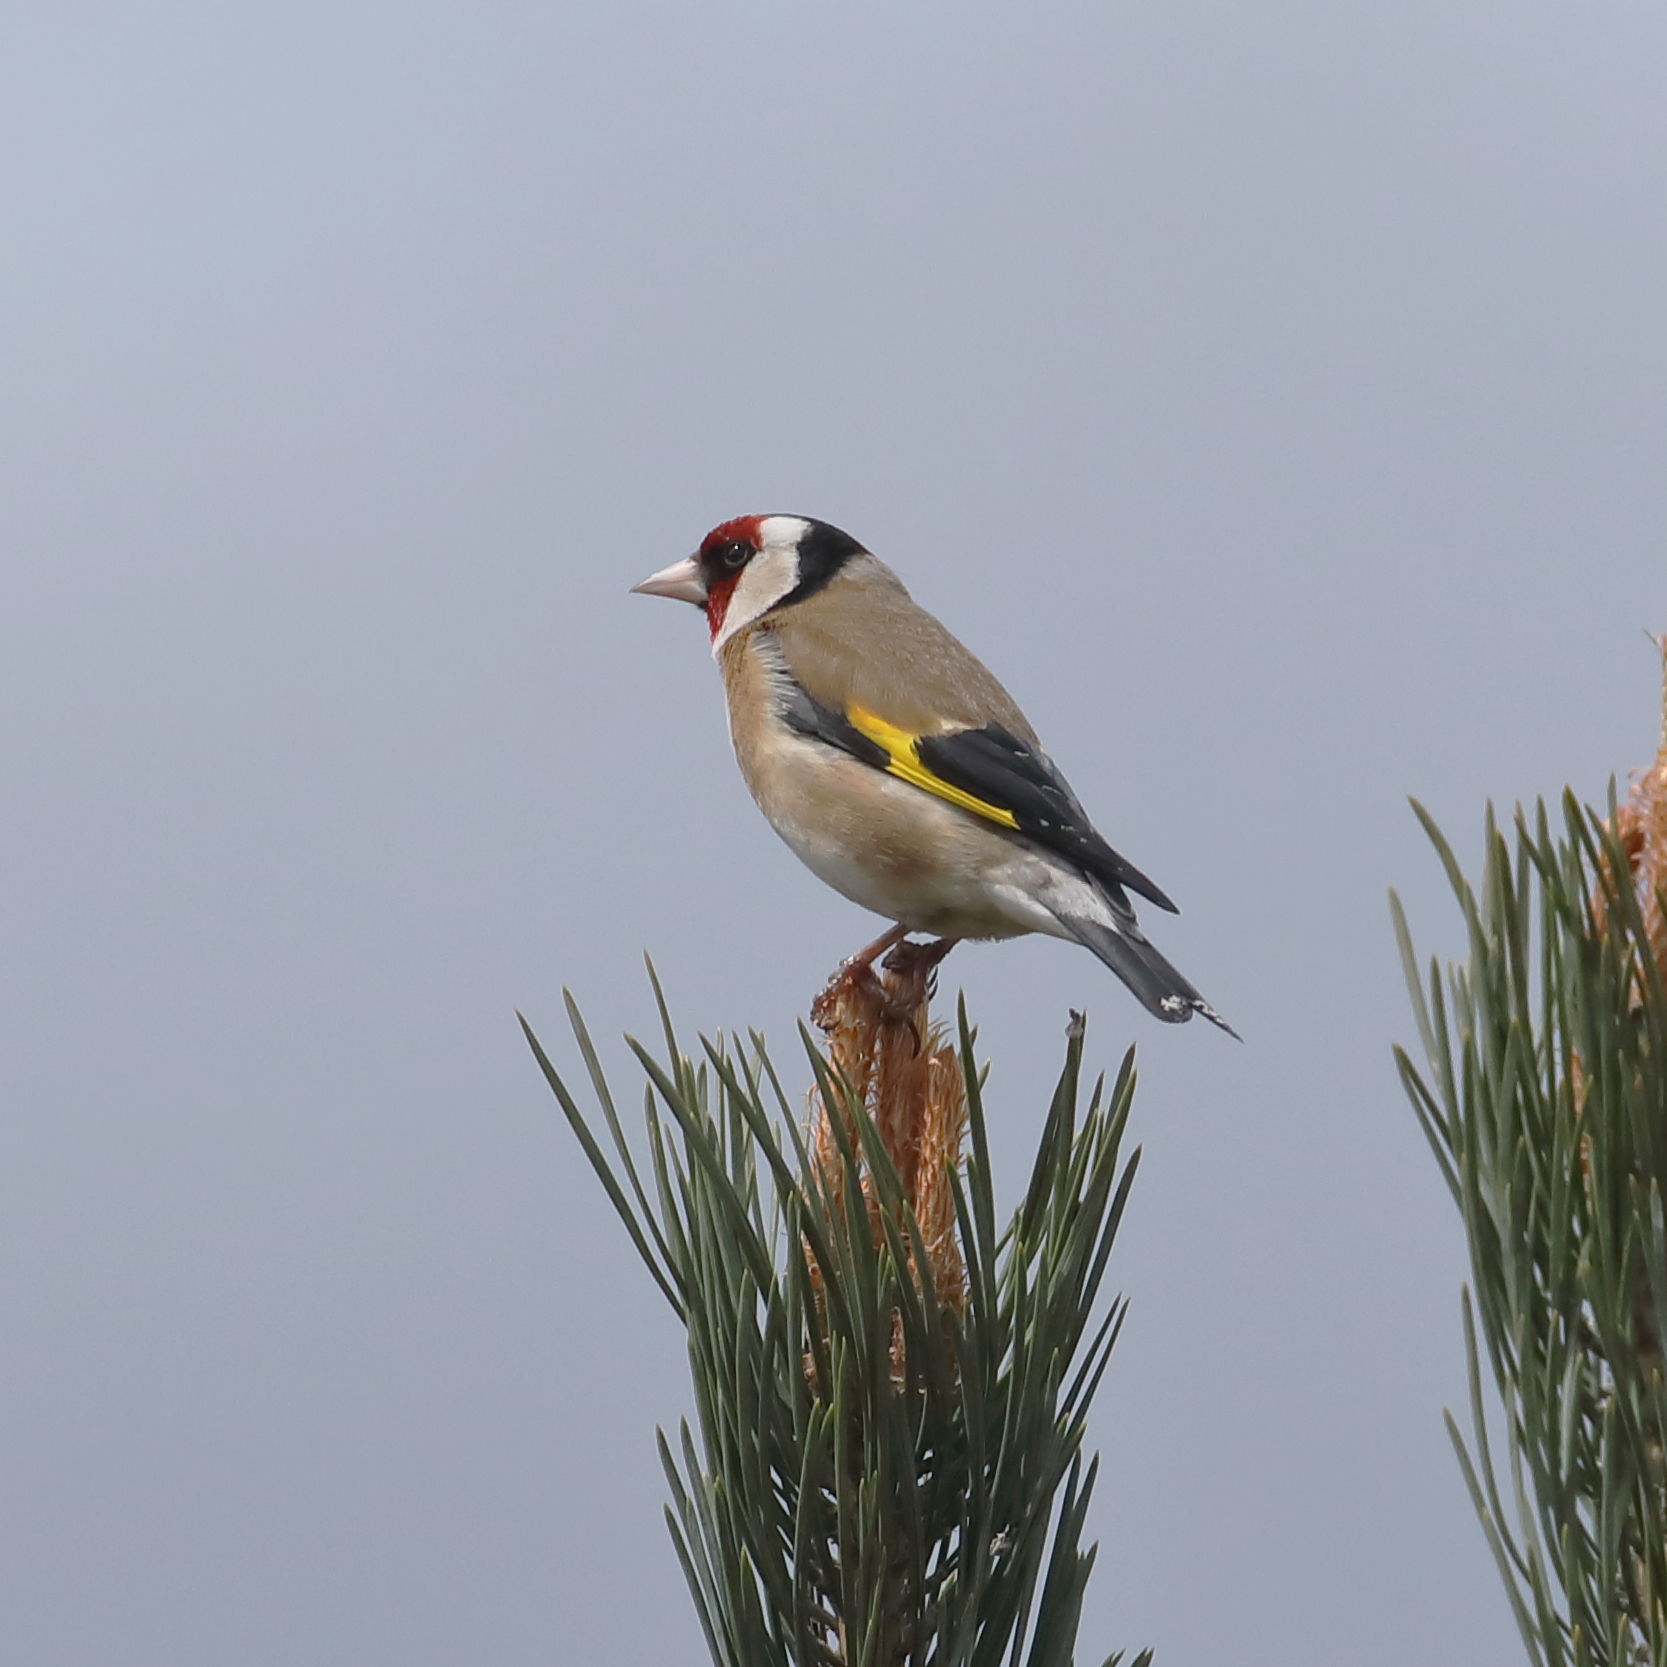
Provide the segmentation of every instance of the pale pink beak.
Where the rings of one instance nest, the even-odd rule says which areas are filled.
[[[681,600],[703,607],[707,600],[707,591],[700,574],[696,558],[691,556],[658,571],[631,588],[632,592]]]

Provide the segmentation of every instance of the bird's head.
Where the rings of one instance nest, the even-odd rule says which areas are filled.
[[[802,601],[826,585],[851,557],[863,551],[855,539],[827,523],[793,514],[752,515],[727,520],[707,534],[696,553],[654,574],[633,587],[635,592],[687,601],[705,610],[715,651],[738,632],[770,611]]]

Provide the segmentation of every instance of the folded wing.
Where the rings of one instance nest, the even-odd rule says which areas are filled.
[[[791,728],[839,748],[872,767],[881,769],[997,825],[1018,831],[1114,890],[1125,887],[1171,913],[1177,906],[1147,877],[1113,850],[1094,829],[1071,789],[1047,755],[999,723],[917,735],[854,703],[840,712],[824,705],[794,680],[787,679],[782,713]]]

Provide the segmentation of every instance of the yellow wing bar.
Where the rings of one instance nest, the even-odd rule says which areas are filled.
[[[847,721],[862,734],[882,748],[886,752],[888,772],[961,808],[1008,828],[1018,828],[1017,818],[1006,809],[968,793],[937,776],[922,763],[917,752],[918,737],[853,704],[846,712]]]

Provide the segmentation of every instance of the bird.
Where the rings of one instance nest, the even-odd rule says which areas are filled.
[[[1173,914],[1178,908],[1158,886],[1106,843],[1014,700],[978,658],[912,598],[897,574],[853,537],[825,521],[794,514],[747,514],[723,522],[705,536],[696,552],[631,586],[633,592],[688,602],[703,610],[725,691],[731,743],[746,785],[771,826],[811,871],[843,896],[894,924],[843,966],[860,971],[914,932],[931,936],[933,962],[961,939],[990,940],[1039,933],[1083,945],[1101,959],[1156,1018],[1173,1024],[1200,1015],[1233,1036],[1238,1034],[1141,932],[1129,893]]]

